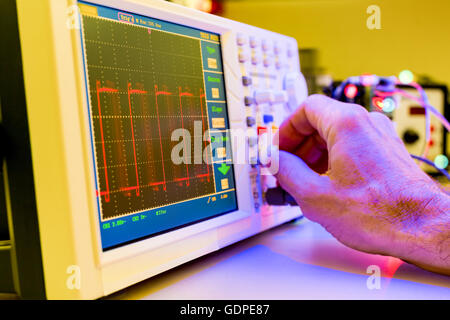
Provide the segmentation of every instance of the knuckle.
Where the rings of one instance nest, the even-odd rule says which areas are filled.
[[[348,128],[357,128],[366,125],[369,120],[368,112],[362,107],[358,105],[349,104],[340,110],[339,119],[339,125]]]
[[[378,121],[384,124],[390,124],[391,122],[391,120],[384,114],[380,112],[373,111],[369,113],[370,117],[376,121]]]
[[[370,112],[370,117],[375,128],[382,131],[383,133],[388,135],[395,139],[398,135],[392,121],[385,115],[379,112]]]
[[[322,105],[330,103],[330,101],[331,99],[323,95],[319,94],[314,94],[310,96],[305,100],[304,104],[310,107],[314,108],[315,106]]]

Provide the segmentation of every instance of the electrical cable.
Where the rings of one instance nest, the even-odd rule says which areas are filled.
[[[450,181],[450,174],[446,171],[445,170],[438,167],[431,161],[425,158],[411,154],[410,155],[411,157],[415,159],[423,162],[439,171],[442,174]]]
[[[422,153],[422,157],[426,158],[427,157],[431,142],[432,138],[431,137],[431,128],[430,111],[428,108],[424,107],[425,111],[425,144]],[[415,89],[419,92],[422,101],[421,105],[423,106],[425,105],[429,105],[429,102],[428,97],[424,89],[419,84],[415,82],[410,83],[406,85],[409,86]],[[396,84],[402,84],[402,82],[396,78]]]

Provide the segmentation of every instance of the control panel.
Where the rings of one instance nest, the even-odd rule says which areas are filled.
[[[257,36],[251,33],[239,32],[236,37],[238,52],[239,71],[242,78],[243,98],[243,104],[245,108],[245,124],[247,128],[248,158],[251,166],[250,177],[255,211],[264,214],[271,214],[274,209],[266,204],[264,194],[267,189],[277,186],[275,179],[269,172],[263,173],[260,160],[268,150],[269,140],[278,129],[281,124],[306,98],[308,94],[306,82],[300,71],[297,45],[295,40],[277,36],[271,33],[262,33]],[[269,134],[267,138],[264,134]]]

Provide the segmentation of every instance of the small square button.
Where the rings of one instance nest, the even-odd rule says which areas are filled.
[[[212,118],[212,127],[215,128],[225,128],[225,119],[223,118]]]
[[[220,148],[216,148],[216,154],[217,158],[225,158],[226,156],[226,148],[224,147],[218,147]]]
[[[219,88],[212,88],[211,90],[212,98],[214,99],[218,99],[220,97]]]
[[[208,58],[207,60],[208,64],[208,68],[213,69],[217,69],[218,67],[217,63],[217,59],[213,58]]]
[[[226,178],[222,179],[221,180],[221,186],[222,190],[228,189],[229,187],[229,180]]]

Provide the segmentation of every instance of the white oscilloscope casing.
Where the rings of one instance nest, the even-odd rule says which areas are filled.
[[[300,208],[287,206],[273,207],[266,205],[263,198],[255,199],[251,164],[234,165],[238,206],[237,211],[107,251],[102,251],[95,195],[93,158],[89,150],[90,146],[87,99],[84,84],[82,45],[79,29],[73,28],[70,19],[77,0],[44,0],[40,1],[18,0],[17,5],[23,61],[37,207],[46,293],[49,299],[86,299],[104,296],[250,236],[301,216]],[[275,128],[308,93],[301,74],[296,39],[163,1],[149,0],[89,0],[93,4],[101,5],[220,34],[230,129],[248,130],[247,117],[255,117],[255,128],[261,123],[264,114],[271,114],[275,120],[269,125]],[[81,272],[80,288],[71,288],[68,283],[73,267]],[[259,191],[273,182],[272,177],[261,176]],[[246,145],[233,145],[233,155],[248,151]],[[258,98],[259,104],[245,107],[245,97]],[[253,77],[252,86],[243,85],[242,76]],[[38,15],[41,23],[33,23]],[[41,110],[46,105],[45,118]],[[262,201],[256,207],[254,201]]]

